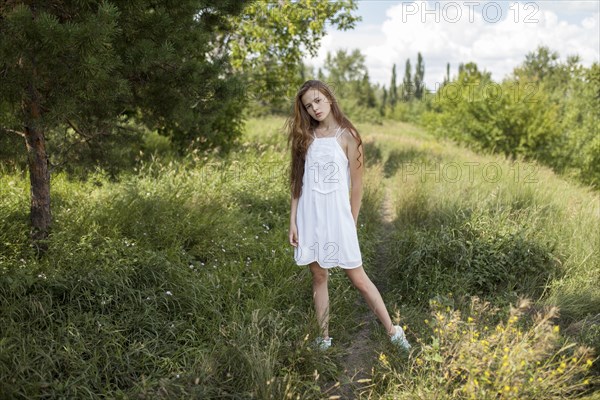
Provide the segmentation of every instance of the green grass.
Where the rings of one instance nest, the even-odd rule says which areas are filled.
[[[358,329],[358,318],[365,309],[354,307],[358,295],[341,271],[332,270],[330,288],[332,315],[330,328],[337,344],[328,354],[315,353],[310,345],[317,332],[312,305],[309,271],[295,265],[287,237],[289,225],[289,196],[286,185],[289,157],[280,117],[251,120],[237,150],[224,157],[211,153],[192,153],[178,161],[159,139],[158,153],[116,179],[101,171],[90,174],[84,182],[59,173],[52,179],[53,228],[46,257],[37,260],[28,242],[29,192],[27,174],[4,167],[0,181],[0,398],[320,398],[323,386],[336,381],[341,370],[344,351]],[[453,308],[465,310],[475,294],[500,307],[490,320],[497,323],[509,314],[508,306],[521,296],[531,297],[536,307],[555,304],[561,311],[559,322],[567,339],[600,349],[598,315],[600,311],[599,220],[598,193],[565,181],[537,165],[480,155],[434,139],[412,125],[386,122],[382,125],[358,125],[365,144],[367,172],[358,233],[366,271],[387,284],[384,298],[390,310],[398,310],[418,353],[430,344],[429,299],[440,298]],[[374,384],[363,396],[394,397],[402,387],[418,387],[429,379],[408,368],[406,355],[392,354],[382,330],[374,333],[390,361],[375,371]],[[378,254],[383,187],[391,187],[396,212],[385,254]],[[456,163],[463,172],[458,180],[450,174]],[[490,175],[492,170],[501,172],[500,178]],[[375,260],[385,260],[385,265],[375,265]]]

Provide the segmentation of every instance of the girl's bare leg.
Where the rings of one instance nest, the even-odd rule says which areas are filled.
[[[328,332],[329,312],[328,279],[328,270],[321,268],[317,262],[309,264],[313,279],[312,282],[313,295],[315,310],[323,338],[327,339],[329,336]]]
[[[355,287],[358,289],[370,308],[376,315],[385,328],[389,335],[391,336],[395,333],[395,329],[385,305],[379,291],[366,274],[363,267],[362,266],[352,269],[344,269],[347,275]]]

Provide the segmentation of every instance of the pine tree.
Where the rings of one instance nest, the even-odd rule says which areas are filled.
[[[225,0],[207,6],[203,0],[183,0],[176,2],[157,0],[150,2],[135,0],[117,3],[98,0],[78,2],[56,0],[49,2],[11,2],[0,7],[0,132],[16,133],[23,137],[27,149],[31,191],[32,238],[43,253],[51,224],[49,161],[45,141],[52,130],[69,129],[85,141],[100,133],[107,134],[116,130],[122,121],[136,117],[149,127],[183,141],[203,135],[221,140],[237,136],[236,124],[241,124],[241,103],[234,94],[235,81],[230,79],[225,58],[212,52],[214,35],[226,26],[227,17],[241,12],[247,1]]]

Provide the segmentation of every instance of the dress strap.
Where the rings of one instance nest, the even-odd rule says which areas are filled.
[[[335,137],[338,138],[340,135],[341,137],[341,135],[345,129],[346,128],[342,129],[339,129],[342,127],[338,127],[338,131],[337,129]]]
[[[317,138],[316,135],[315,131],[316,130],[312,129],[313,137],[316,139]]]

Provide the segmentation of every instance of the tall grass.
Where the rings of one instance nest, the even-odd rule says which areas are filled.
[[[228,155],[194,152],[179,160],[163,147],[153,156],[146,155],[133,170],[113,177],[100,169],[82,181],[63,173],[52,177],[53,225],[47,256],[38,260],[28,242],[29,187],[26,173],[7,166],[0,177],[0,398],[322,398],[324,388],[336,381],[343,368],[344,351],[357,331],[364,308],[354,306],[359,296],[341,271],[330,272],[331,327],[337,343],[328,353],[317,352],[310,346],[318,331],[312,307],[309,271],[294,264],[292,248],[288,245],[289,195],[286,187],[288,156],[280,118],[250,120],[238,147]],[[366,270],[386,282],[385,304],[399,312],[417,351],[431,347],[428,302],[443,295],[452,308],[467,310],[471,295],[479,295],[499,307],[489,317],[498,324],[509,315],[509,304],[522,294],[535,298],[535,306],[558,305],[567,337],[599,348],[595,314],[599,311],[598,284],[598,212],[597,193],[562,181],[543,168],[536,170],[538,182],[529,183],[506,175],[516,164],[439,143],[409,125],[398,123],[358,126],[365,141],[367,173],[359,224],[359,236]],[[374,332],[390,364],[378,366],[366,396],[396,397],[405,387],[426,382],[413,357],[393,352],[382,329]],[[474,179],[442,180],[407,168],[479,161],[473,168]],[[391,186],[396,208],[389,242],[382,242],[380,209],[386,186]],[[487,163],[497,163],[503,174],[501,179],[480,178]]]
[[[39,261],[28,247],[28,188],[26,176],[8,171],[0,177],[0,302],[2,310],[0,317],[0,398],[286,398],[319,398],[320,387],[314,376],[316,370],[322,379],[332,379],[339,371],[331,355],[316,354],[310,345],[316,335],[308,270],[293,264],[293,252],[286,239],[289,226],[289,197],[286,184],[287,152],[268,143],[268,133],[265,141],[242,142],[238,151],[225,158],[210,154],[192,154],[178,164],[157,158],[139,165],[136,171],[111,179],[102,171],[89,175],[87,181],[71,180],[67,174],[55,175],[52,182],[54,224],[47,255]],[[340,341],[352,333],[354,293],[343,275],[335,273],[331,282],[332,330],[340,330]],[[366,192],[365,208],[378,208],[370,202],[377,200]],[[369,227],[363,227],[365,249],[369,249]],[[278,147],[281,140],[270,138]]]
[[[374,135],[374,143],[388,144],[380,151],[386,178],[384,184],[390,186],[397,206],[393,231],[386,246],[387,262],[381,274],[391,288],[386,298],[397,304],[409,328],[409,336],[420,342],[430,329],[423,322],[427,317],[427,304],[431,299],[451,294],[450,306],[465,310],[472,296],[480,296],[499,307],[492,315],[496,324],[508,315],[509,306],[522,297],[534,298],[536,307],[557,306],[560,319],[552,320],[567,330],[570,339],[600,350],[600,254],[600,205],[598,192],[577,184],[566,182],[538,164],[471,152],[448,143],[433,141],[428,135],[398,134],[385,127]],[[393,381],[398,385],[416,371],[411,370]],[[431,346],[430,342],[423,341],[424,346]],[[597,365],[593,373],[598,374]]]
[[[597,192],[564,181],[536,164],[488,156],[479,156],[464,150],[459,152],[450,147],[436,150],[437,145],[424,142],[405,151],[414,156],[404,161],[390,181],[398,201],[394,246],[390,246],[392,262],[389,266],[389,275],[397,281],[409,299],[417,302],[426,301],[437,294],[450,292],[495,297],[506,294],[509,300],[525,295],[559,306],[565,319],[575,320],[600,311],[600,279],[600,249],[597,239],[600,235],[600,205]]]

